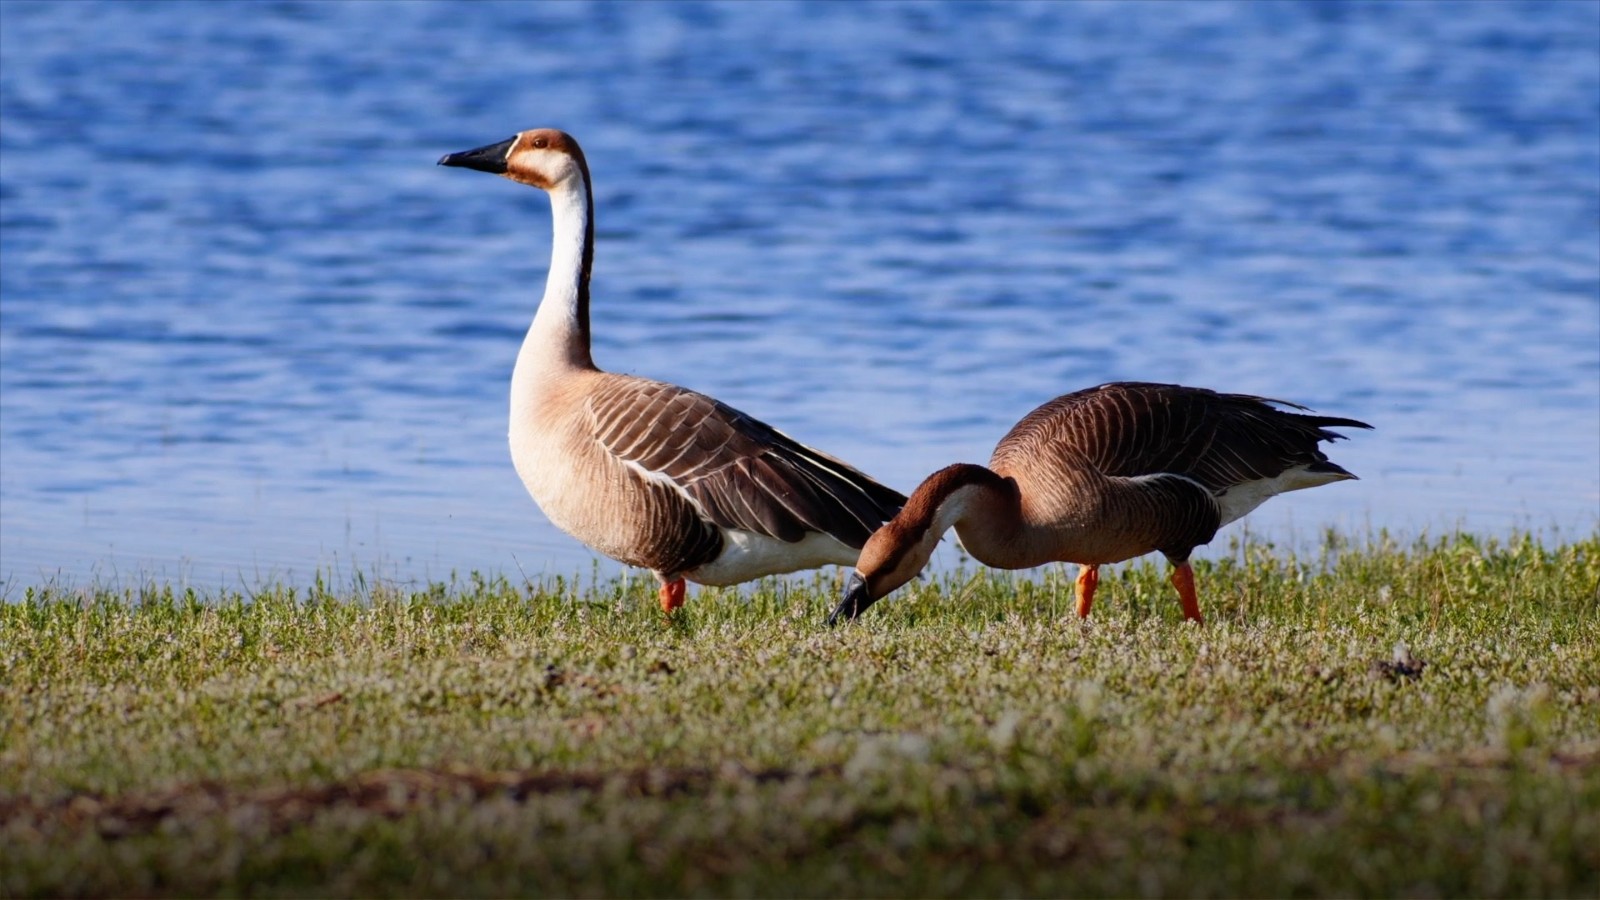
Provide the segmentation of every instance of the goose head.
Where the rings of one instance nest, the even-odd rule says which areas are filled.
[[[470,168],[499,175],[520,183],[551,191],[572,183],[582,184],[586,179],[586,163],[576,140],[564,132],[553,129],[536,129],[522,132],[506,140],[473,149],[445,155],[438,161],[438,165]]]
[[[887,523],[870,537],[863,547],[855,570],[847,581],[843,598],[827,620],[831,626],[841,618],[854,619],[874,603],[916,577],[927,564],[941,536],[926,527],[909,527],[897,518]]]
[[[859,554],[856,570],[847,582],[844,597],[827,621],[832,625],[842,616],[852,620],[868,607],[917,576],[928,563],[943,534],[955,526],[965,541],[964,524],[979,526],[974,536],[981,538],[987,532],[1001,533],[1020,516],[1017,482],[978,465],[957,463],[933,473],[914,491],[898,514],[869,537]]]

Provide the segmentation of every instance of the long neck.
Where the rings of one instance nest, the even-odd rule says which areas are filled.
[[[570,178],[549,189],[553,218],[552,252],[544,297],[524,342],[518,361],[518,369],[545,370],[551,367],[594,369],[590,349],[589,295],[594,246],[593,201],[591,188],[585,171],[582,178]]]
[[[967,552],[986,565],[1014,568],[1032,564],[1025,561],[1026,551],[1019,493],[1015,482],[981,466],[957,463],[933,474],[916,489],[897,518],[920,553],[925,548],[928,554],[941,536],[953,526]]]

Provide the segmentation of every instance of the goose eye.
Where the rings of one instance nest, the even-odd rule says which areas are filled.
[[[548,147],[548,141],[546,137],[541,136],[532,139],[531,144],[532,147],[542,149]]]

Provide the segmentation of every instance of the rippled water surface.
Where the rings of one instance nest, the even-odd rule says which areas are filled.
[[[1589,534],[1600,518],[1600,9],[1592,2],[1323,4],[443,4],[419,3],[4,3],[0,11],[0,576],[6,596],[47,578],[177,577],[215,586],[356,570],[409,581],[474,570],[536,576],[590,571],[590,553],[552,529],[522,492],[505,451],[507,378],[544,281],[549,205],[537,191],[433,161],[532,126],[561,126],[582,140],[594,173],[599,237],[593,297],[597,362],[705,390],[908,491],[934,467],[983,459],[1009,424],[1048,397],[1111,379],[1174,381],[1281,397],[1376,424],[1332,454],[1364,480],[1277,499],[1250,518],[1253,533],[1286,542],[1324,528]]]

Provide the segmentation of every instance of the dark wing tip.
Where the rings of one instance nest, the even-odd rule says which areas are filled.
[[[1322,427],[1347,427],[1373,430],[1374,426],[1365,422],[1348,418],[1315,416],[1316,424]]]

